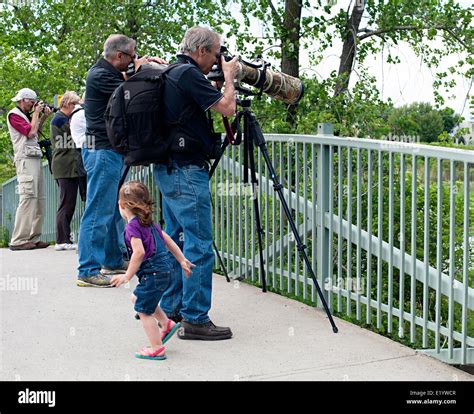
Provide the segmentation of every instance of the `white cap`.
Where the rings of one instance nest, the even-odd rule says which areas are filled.
[[[23,99],[32,99],[36,100],[37,98],[36,92],[31,89],[27,88],[22,88],[24,89],[20,89],[17,94],[13,99],[12,97],[12,101],[17,102]]]

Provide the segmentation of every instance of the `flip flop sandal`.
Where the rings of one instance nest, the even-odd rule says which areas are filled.
[[[140,359],[157,360],[163,360],[167,358],[165,352],[165,347],[162,346],[154,352],[150,347],[143,347],[140,351],[140,352],[135,353],[135,357]]]
[[[174,322],[170,319],[169,318],[166,329],[162,331],[162,343],[165,344],[178,330],[181,326],[181,323],[176,323],[172,326],[170,328],[170,323]]]

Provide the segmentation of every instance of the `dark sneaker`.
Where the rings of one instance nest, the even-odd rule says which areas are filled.
[[[39,241],[35,243],[35,248],[37,249],[46,248],[50,246],[50,244],[46,242],[40,241]]]
[[[215,340],[224,340],[232,338],[232,331],[227,327],[220,327],[216,326],[210,321],[206,323],[202,324],[192,324],[184,320],[181,322],[181,326],[178,331],[178,336],[180,339],[201,340],[206,340],[210,341]]]
[[[20,245],[16,245],[12,246],[12,245],[9,246],[10,250],[14,251],[25,250],[31,250],[36,248],[36,244],[31,242],[27,242]]]
[[[110,284],[110,278],[101,274],[97,274],[99,275],[94,275],[83,278],[78,278],[76,284],[81,287],[86,287],[107,288],[112,287]]]
[[[123,265],[119,268],[111,269],[112,268],[102,267],[100,274],[104,275],[105,276],[120,274],[125,274],[128,268],[129,261],[124,261]]]

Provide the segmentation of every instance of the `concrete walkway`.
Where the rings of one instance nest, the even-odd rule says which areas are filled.
[[[213,302],[211,317],[215,323],[230,326],[235,334],[233,339],[221,342],[182,341],[175,337],[167,345],[167,361],[147,361],[135,359],[134,352],[147,343],[139,321],[133,320],[134,313],[129,298],[132,288],[108,289],[79,288],[75,286],[77,259],[75,252],[57,252],[50,248],[26,252],[13,252],[0,248],[0,380],[289,380],[356,381],[381,380],[431,381],[472,380],[472,376],[378,335],[336,318],[340,333],[334,334],[323,312],[272,293],[263,294],[259,289],[245,284],[228,284],[223,277],[215,276]]]

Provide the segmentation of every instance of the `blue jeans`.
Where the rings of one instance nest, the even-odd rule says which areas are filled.
[[[167,289],[170,283],[172,276],[177,279],[178,275],[172,272],[172,259],[175,261],[168,249],[164,245],[162,241],[155,230],[152,226],[152,230],[155,241],[156,250],[155,254],[143,262],[137,272],[137,276],[139,279],[139,283],[133,293],[137,298],[134,307],[135,311],[149,315],[155,313],[157,307],[164,293]]]
[[[81,220],[78,249],[79,257],[78,277],[82,278],[98,274],[102,266],[114,269],[123,266],[123,257],[122,252],[124,227],[124,223],[118,209],[118,187],[124,168],[123,156],[111,150],[90,150],[83,147],[82,152],[83,161],[87,174],[87,194],[85,210]]]
[[[169,175],[165,165],[154,165],[154,176],[163,197],[163,213],[166,225],[166,231],[182,250],[186,258],[196,265],[190,277],[186,279],[178,262],[173,261],[173,271],[182,274],[180,278],[171,278],[171,282],[164,294],[160,304],[161,308],[169,315],[180,313],[185,321],[196,324],[201,324],[209,321],[208,312],[211,306],[212,286],[212,273],[214,262],[212,225],[211,214],[211,202],[209,186],[209,178],[207,169],[192,165],[179,167],[175,162]]]

